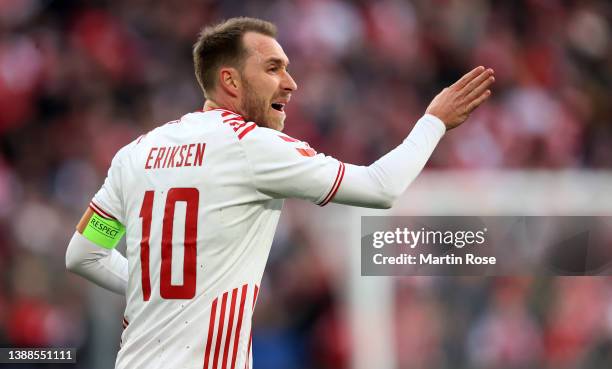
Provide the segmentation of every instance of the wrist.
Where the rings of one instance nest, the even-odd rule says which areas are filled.
[[[431,113],[426,112],[423,117],[422,119],[424,119],[438,131],[442,134],[444,134],[448,129],[446,123],[441,119],[435,115]]]

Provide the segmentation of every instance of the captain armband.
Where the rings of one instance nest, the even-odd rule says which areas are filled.
[[[92,242],[106,249],[113,249],[119,242],[125,233],[125,227],[119,221],[112,219],[104,218],[94,212],[82,233],[83,236]]]

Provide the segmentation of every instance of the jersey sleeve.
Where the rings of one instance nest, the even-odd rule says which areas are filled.
[[[89,205],[89,206],[95,213],[103,218],[118,220],[121,224],[125,224],[123,207],[122,205],[123,201],[121,187],[121,176],[122,158],[125,152],[125,147],[115,155],[112,161],[105,180],[102,186],[94,196]]]
[[[253,183],[258,191],[272,198],[296,198],[308,200],[322,206],[330,202],[336,193],[343,179],[345,164],[332,157],[318,153],[305,142],[296,139],[277,131],[261,127],[257,127],[241,141],[253,173]]]
[[[444,123],[438,118],[426,113],[422,118],[418,120],[411,132],[402,143],[369,166],[346,165],[346,174],[342,185],[334,199],[334,202],[356,206],[375,208],[390,208],[395,200],[401,195],[420,173],[446,131]]]

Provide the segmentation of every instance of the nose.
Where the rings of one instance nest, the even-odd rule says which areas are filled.
[[[294,80],[288,72],[285,72],[285,77],[283,78],[282,85],[283,90],[287,91],[288,92],[292,92],[296,90],[298,86]]]

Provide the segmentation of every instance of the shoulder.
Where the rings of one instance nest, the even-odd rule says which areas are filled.
[[[284,153],[291,156],[296,155],[304,157],[311,157],[317,155],[317,153],[307,142],[297,139],[286,134],[269,128],[261,127],[256,127],[243,141],[245,146],[268,152]]]

